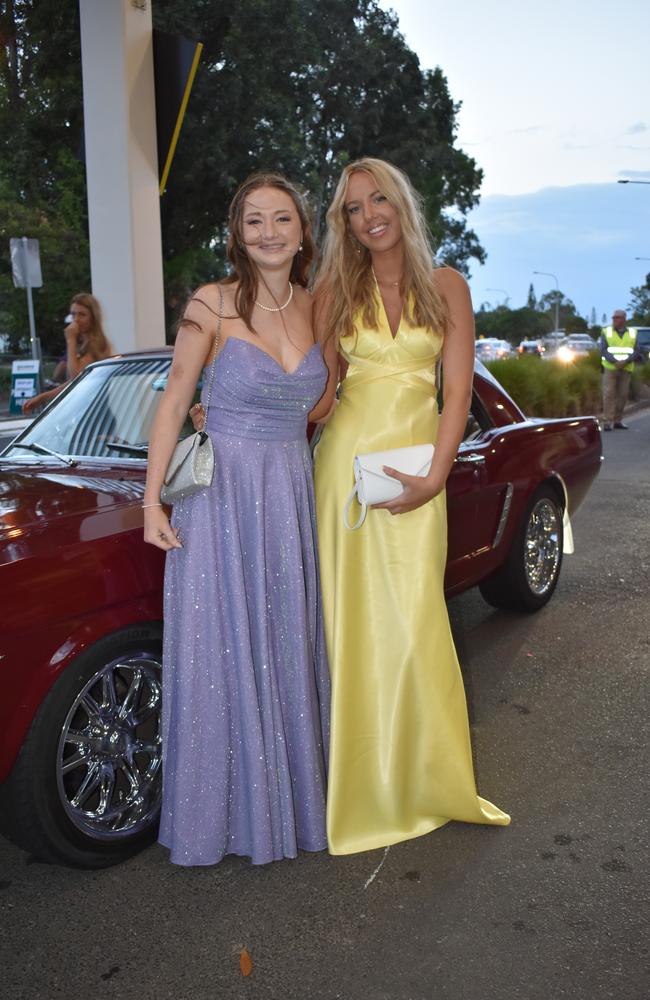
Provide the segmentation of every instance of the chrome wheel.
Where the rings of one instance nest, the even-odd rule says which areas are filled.
[[[524,542],[524,559],[526,580],[532,592],[538,596],[542,596],[553,586],[557,576],[561,557],[561,512],[556,504],[547,497],[541,497],[534,506],[530,514]]]
[[[110,842],[134,835],[152,825],[160,809],[161,787],[161,748],[160,725],[161,701],[161,663],[152,653],[117,658],[93,675],[77,696],[64,721],[58,745],[56,767],[58,791],[65,813],[79,831],[96,839]]]

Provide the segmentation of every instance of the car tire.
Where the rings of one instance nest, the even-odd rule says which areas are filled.
[[[116,632],[81,653],[57,680],[39,708],[9,778],[2,789],[2,808],[9,820],[8,837],[39,860],[83,868],[102,868],[121,862],[152,842],[157,832],[161,791],[161,752],[160,741],[162,626],[148,623]]]
[[[563,544],[563,509],[557,492],[548,484],[542,484],[534,492],[512,542],[506,561],[498,571],[478,585],[485,601],[497,608],[525,612],[536,612],[550,600],[557,584],[562,564]]]

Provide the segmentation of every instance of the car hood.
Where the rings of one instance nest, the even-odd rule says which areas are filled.
[[[22,463],[1,462],[0,467],[0,538],[12,537],[34,526],[45,526],[62,517],[107,512],[119,505],[129,505],[142,500],[144,471],[120,470],[103,466],[79,466],[69,469],[47,464],[31,465],[27,467]]]

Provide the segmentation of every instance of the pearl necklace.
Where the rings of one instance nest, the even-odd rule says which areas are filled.
[[[285,310],[291,302],[293,297],[293,285],[289,282],[289,295],[285,303],[279,306],[271,307],[265,305],[256,300],[255,301],[255,305],[265,311],[273,313]]]

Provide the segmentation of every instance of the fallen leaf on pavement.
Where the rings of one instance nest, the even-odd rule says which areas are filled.
[[[240,953],[239,963],[241,972],[244,977],[247,977],[252,972],[253,964],[250,954],[245,947]]]

